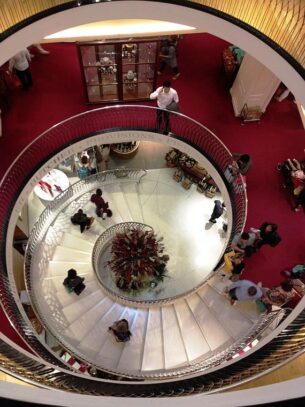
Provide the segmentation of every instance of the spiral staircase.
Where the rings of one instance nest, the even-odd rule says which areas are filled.
[[[161,377],[182,368],[192,371],[192,365],[207,359],[226,349],[251,332],[261,318],[255,304],[248,303],[231,307],[223,291],[231,281],[220,273],[211,277],[211,271],[221,255],[226,239],[219,236],[217,227],[204,233],[203,222],[199,222],[198,213],[207,219],[213,205],[210,199],[198,193],[194,187],[187,192],[172,177],[175,169],[164,169],[150,170],[137,181],[129,177],[115,180],[99,181],[99,177],[111,177],[112,171],[93,176],[91,190],[82,194],[82,187],[76,199],[62,210],[51,225],[41,242],[31,249],[31,237],[29,244],[30,256],[26,255],[30,283],[29,290],[36,309],[47,327],[62,344],[83,360],[97,368],[118,374],[141,379],[151,377]],[[164,238],[166,252],[170,257],[167,278],[141,300],[131,299],[127,300],[122,296],[103,291],[94,272],[92,254],[95,242],[110,226],[133,221],[150,225],[156,233]],[[114,216],[105,220],[97,217],[90,229],[81,234],[78,226],[71,225],[70,217],[81,207],[89,216],[95,216],[95,205],[90,202],[90,196],[94,191],[94,184],[102,187],[104,197],[110,204]],[[128,319],[133,336],[128,344],[117,344],[106,330],[114,321],[123,318]],[[86,289],[79,297],[66,292],[62,283],[70,267],[77,269],[80,276],[85,277]],[[208,260],[196,268],[193,260],[201,254]],[[186,208],[196,214],[192,220],[187,217]],[[198,222],[202,228],[201,233],[195,233]]]
[[[231,242],[232,236],[243,228],[246,214],[246,193],[239,178],[226,177],[226,170],[232,162],[231,155],[223,144],[205,127],[179,114],[171,116],[172,134],[165,136],[154,132],[155,109],[142,106],[122,106],[94,110],[73,118],[52,128],[24,151],[12,167],[14,175],[2,183],[2,198],[9,201],[18,189],[19,194],[12,207],[2,206],[2,213],[9,221],[2,230],[6,235],[6,248],[5,273],[1,274],[1,300],[10,319],[38,358],[20,350],[12,365],[10,344],[2,336],[1,349],[5,366],[44,386],[90,394],[137,396],[176,395],[215,391],[219,388],[238,382],[252,374],[252,370],[244,367],[253,365],[256,373],[261,368],[255,355],[265,350],[271,336],[270,346],[281,339],[282,326],[291,324],[291,314],[282,311],[259,315],[253,304],[231,306],[223,292],[229,281],[221,275],[222,255]],[[187,191],[173,180],[173,169],[167,168],[140,170],[116,169],[96,174],[73,184],[49,204],[37,220],[29,238],[25,259],[25,281],[32,305],[46,331],[50,333],[75,363],[66,362],[62,354],[51,349],[48,343],[37,335],[21,305],[12,270],[13,264],[10,247],[18,215],[32,190],[44,174],[64,159],[90,146],[112,142],[124,142],[129,140],[152,140],[170,148],[177,148],[194,158],[212,175],[227,206],[229,228],[226,236],[220,236],[217,228],[210,230],[203,228],[213,207],[213,202],[197,192],[195,186]],[[163,235],[170,259],[168,266],[169,279],[164,284],[164,290],[152,292],[149,297],[134,301],[106,290],[99,282],[93,270],[92,254],[95,242],[113,226],[135,221],[151,226],[158,235]],[[79,207],[95,217],[94,207],[88,197],[100,186],[113,211],[113,216],[105,221],[97,217],[90,229],[81,234],[79,228],[71,224],[70,217]],[[129,320],[133,336],[128,344],[117,344],[106,330],[113,321],[124,317]],[[62,282],[67,270],[74,266],[85,279],[86,288],[79,297],[65,292]],[[43,151],[45,159],[36,168],[28,158]],[[31,174],[21,188],[17,181],[24,172]],[[190,244],[189,232],[196,234],[198,245]],[[269,363],[276,363],[285,356],[280,351],[277,359],[272,357]],[[193,258],[200,255],[201,265],[194,267]],[[293,321],[292,335],[301,326]],[[289,350],[293,355],[298,347],[290,346]],[[85,371],[77,370],[81,363]],[[53,150],[60,152],[56,155],[50,154]]]
[[[81,358],[100,369],[98,377],[83,375],[61,360],[37,336],[22,309],[12,273],[13,264],[11,249],[14,228],[18,215],[30,191],[48,169],[56,166],[61,159],[73,152],[72,143],[79,151],[87,145],[88,137],[97,132],[125,128],[126,137],[121,133],[116,140],[134,139],[132,129],[141,129],[142,137],[152,137],[153,117],[133,115],[122,118],[110,111],[110,116],[105,117],[92,113],[91,122],[77,118],[73,126],[67,125],[56,127],[46,137],[42,137],[16,160],[1,184],[1,197],[0,214],[3,221],[1,225],[1,301],[9,319],[20,335],[31,348],[34,356],[12,343],[1,334],[0,347],[2,369],[38,386],[82,394],[136,397],[151,397],[174,396],[213,392],[221,390],[273,368],[302,351],[305,343],[304,334],[305,317],[302,303],[289,315],[284,313],[281,325],[275,329],[269,321],[263,321],[249,336],[249,328],[255,326],[257,318],[252,309],[242,307],[226,308],[232,321],[241,320],[243,328],[238,325],[239,335],[223,313],[223,305],[227,302],[223,295],[224,281],[219,275],[207,276],[205,283],[187,296],[157,307],[134,307],[118,303],[106,295],[96,282],[89,258],[95,240],[103,230],[104,225],[97,220],[94,227],[82,236],[69,223],[69,213],[80,203],[88,202],[89,188],[81,202],[72,199],[44,231],[43,221],[57,205],[50,205],[40,225],[46,247],[56,234],[57,249],[43,259],[47,262],[45,284],[39,281],[36,288],[27,275],[29,291],[36,290],[33,302],[44,324],[44,317],[39,308],[50,311],[49,302],[39,302],[41,292],[47,293],[50,286],[55,305],[63,316],[59,330],[61,344]],[[228,14],[235,17],[234,22],[241,25],[250,24],[246,28],[275,48],[274,41],[282,45],[278,52],[304,77],[304,51],[294,39],[300,40],[302,6],[290,8],[289,2],[277,2],[276,10],[269,9],[269,3],[264,5],[265,18],[259,19],[253,1],[249,11],[248,4],[217,2],[216,10],[206,8],[206,12],[228,19]],[[181,127],[181,118],[177,115],[174,120],[174,134],[173,145],[182,138],[210,161],[226,185],[232,205],[232,226],[227,244],[229,244],[232,233],[242,230],[246,213],[244,198],[236,186],[227,182],[222,176],[232,159],[225,149],[215,148],[207,131],[204,138],[192,122],[189,128]],[[103,333],[111,320],[126,314],[130,315],[133,339],[142,350],[136,355],[132,353],[130,344],[125,345],[115,344]],[[75,254],[75,265],[86,279],[87,288],[79,298],[68,296],[62,290],[62,279],[66,272],[65,253]],[[4,39],[31,22],[49,14],[44,5],[35,5],[35,11],[25,3],[12,21],[5,10]],[[127,220],[144,219],[145,205],[137,212],[135,201],[141,201],[141,194],[127,191],[124,185],[124,206],[131,213]],[[293,14],[294,29],[286,28],[286,35],[282,34],[282,23],[273,31],[269,13],[283,17],[283,25],[293,26],[284,16]],[[212,316],[221,338],[218,342],[205,331],[207,319]],[[121,213],[118,207],[113,221],[120,222],[126,219],[127,210]],[[63,2],[51,13],[71,8],[71,2]],[[55,333],[58,321],[53,315],[49,329]],[[116,203],[116,193],[109,187],[109,200]],[[99,315],[88,315],[101,305],[105,308]],[[256,354],[249,348],[253,339],[256,343]],[[175,357],[174,346],[178,346],[180,360]],[[95,331],[96,335],[88,339],[87,331]],[[86,338],[91,342],[86,349],[82,347]],[[24,20],[36,12],[41,12],[28,20]],[[118,182],[116,192],[123,193]],[[41,159],[35,162],[39,151]],[[54,152],[60,153],[52,160]],[[266,338],[261,337],[262,332],[266,333]]]

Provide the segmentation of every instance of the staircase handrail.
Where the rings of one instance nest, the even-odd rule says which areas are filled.
[[[102,379],[73,372],[69,373],[61,368],[36,358],[25,351],[0,334],[0,361],[2,370],[6,371],[20,379],[41,387],[46,387],[83,394],[99,396],[146,397],[158,397],[162,396],[173,397],[202,393],[211,393],[233,387],[249,380],[260,376],[266,370],[271,371],[279,365],[289,362],[302,353],[305,343],[305,310],[303,310],[279,335],[256,352],[243,359],[237,364],[232,364],[222,369],[200,376],[173,379],[165,383],[157,383],[153,380],[134,383],[122,378],[121,382],[115,382],[110,379]]]
[[[37,246],[41,243],[44,235],[56,218],[63,210],[66,207],[78,198],[95,188],[115,182],[117,180],[127,182],[133,181],[139,183],[146,174],[146,170],[140,169],[138,170],[126,168],[122,169],[106,170],[89,176],[73,184],[65,190],[48,205],[37,220],[32,230],[28,240],[25,255],[24,267],[26,288],[31,298],[33,298],[33,295],[31,279],[31,263],[33,252],[37,250]]]
[[[102,134],[108,131],[118,131],[127,130],[131,138],[133,133],[150,132],[152,140],[155,126],[156,107],[127,105],[101,108],[82,113],[64,121],[46,131],[22,151],[9,168],[0,184],[1,195],[0,212],[0,218],[5,220],[1,225],[0,247],[1,268],[0,279],[3,283],[8,273],[12,276],[12,270],[7,268],[6,258],[10,258],[11,246],[11,240],[6,238],[8,234],[12,237],[12,226],[8,223],[13,213],[13,219],[17,218],[19,212],[14,204],[21,188],[39,168],[44,165],[46,169],[53,151],[60,151],[52,161],[57,164],[69,155],[71,144],[82,142],[88,146],[89,139],[96,140],[96,133]],[[196,149],[200,153],[208,158],[216,169],[226,185],[232,200],[233,219],[232,234],[239,232],[243,229],[246,217],[247,205],[247,200],[244,186],[239,176],[229,181],[225,176],[225,171],[233,162],[232,155],[218,138],[202,124],[179,113],[172,113],[171,123],[173,133],[169,136],[174,140],[180,140]],[[24,315],[21,311],[21,305],[16,290],[12,286],[4,302],[8,308],[10,303],[18,303],[18,308],[14,307],[14,312],[19,313],[19,318],[14,319],[16,325]],[[18,328],[25,340],[28,332],[19,326]],[[38,164],[36,156],[39,152],[43,157]],[[67,200],[73,197],[63,195],[59,199]],[[167,135],[157,137],[168,139]],[[8,289],[2,284],[1,290]]]

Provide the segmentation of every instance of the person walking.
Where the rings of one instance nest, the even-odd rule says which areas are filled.
[[[89,229],[94,221],[94,219],[93,217],[89,217],[84,213],[82,209],[79,209],[71,218],[71,223],[74,225],[79,225],[80,227],[80,232],[83,233],[85,229]]]
[[[248,300],[254,301],[259,299],[263,296],[263,292],[261,288],[256,284],[248,280],[240,280],[233,283],[227,288],[229,297],[230,297],[230,301],[231,305],[234,305],[235,301],[250,301]]]
[[[168,134],[170,125],[169,120],[169,110],[165,110],[174,102],[178,105],[179,99],[178,95],[175,89],[171,88],[171,82],[166,79],[161,87],[158,87],[155,91],[150,94],[150,100],[157,100],[157,104],[159,108],[157,111],[157,130],[159,133],[161,126],[162,120],[162,116],[164,120],[164,129],[163,134]]]
[[[215,200],[214,203],[214,207],[213,211],[209,220],[210,223],[216,223],[216,219],[218,219],[224,213],[225,207],[225,203],[220,201],[221,200]]]
[[[102,191],[99,187],[95,192],[96,193],[91,196],[90,201],[94,203],[96,207],[96,213],[98,217],[102,217],[102,219],[106,219],[107,215],[109,218],[112,214],[112,212],[109,208],[109,206],[108,202],[105,202],[102,196]]]
[[[22,50],[9,60],[9,72],[12,73],[14,69],[14,71],[18,77],[21,82],[23,90],[27,90],[30,88],[29,87],[33,86],[32,76],[29,67],[29,63],[31,60],[30,54],[28,50],[24,49],[25,50]]]
[[[177,63],[177,59],[176,48],[174,44],[174,43],[169,40],[164,40],[161,45],[160,53],[159,56],[161,60],[160,59],[160,64],[158,72],[157,71],[158,75],[161,75],[166,67],[167,66],[169,66],[172,70],[174,74],[173,79],[176,80],[180,75],[180,74]]]

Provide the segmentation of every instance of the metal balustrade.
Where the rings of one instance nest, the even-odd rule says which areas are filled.
[[[31,338],[30,346],[36,350],[42,356],[45,350],[41,344],[35,337],[31,329],[25,327],[24,313],[18,297],[18,293],[12,284],[13,276],[12,270],[7,270],[7,259],[10,255],[12,241],[6,237],[12,236],[15,225],[8,222],[13,213],[16,220],[19,212],[14,206],[17,197],[31,177],[41,166],[46,165],[46,172],[49,168],[49,164],[44,164],[56,153],[51,165],[58,164],[71,153],[70,146],[78,142],[85,142],[88,146],[93,135],[99,134],[103,136],[105,132],[117,130],[116,138],[120,142],[121,132],[131,139],[135,133],[138,139],[142,131],[153,140],[156,123],[156,109],[145,106],[130,106],[109,107],[93,110],[68,119],[46,131],[28,146],[16,159],[6,173],[0,185],[0,217],[2,221],[0,228],[0,287],[2,302],[11,319],[22,337],[27,341],[27,336]],[[217,170],[228,190],[231,202],[233,215],[233,223],[231,236],[243,229],[246,217],[247,201],[245,191],[239,177],[228,182],[223,173],[233,161],[231,154],[219,139],[211,132],[201,124],[181,114],[173,113],[171,117],[171,131],[170,142],[181,141],[193,147],[207,158]],[[49,224],[49,216],[55,216],[57,206],[67,205],[73,200],[78,192],[77,187],[84,192],[84,188],[95,188],[91,181],[99,179],[92,176],[89,181],[82,181],[73,188],[63,192],[56,201],[52,202],[41,216],[41,221],[37,225],[30,244],[38,244],[37,236],[44,233]],[[53,363],[59,363],[50,352],[45,352]],[[27,276],[27,284],[30,291],[31,283]],[[168,141],[169,136],[157,134]],[[8,272],[11,276],[11,283],[8,282]],[[29,260],[31,255],[29,251]]]
[[[115,106],[90,111],[64,121],[45,132],[26,148],[17,158],[5,175],[0,185],[0,217],[2,221],[0,229],[1,234],[0,247],[1,262],[0,285],[1,299],[6,311],[21,335],[26,340],[30,337],[29,344],[37,353],[40,357],[54,364],[67,368],[40,344],[31,330],[27,328],[17,304],[18,300],[8,282],[8,273],[12,274],[12,270],[7,270],[5,255],[11,251],[11,240],[6,241],[7,236],[12,236],[12,229],[14,225],[9,224],[8,220],[12,215],[15,220],[17,214],[14,206],[16,199],[22,188],[35,172],[49,160],[57,152],[53,162],[59,163],[69,152],[69,145],[85,140],[88,145],[95,134],[107,135],[107,131],[117,131],[118,141],[122,132],[131,139],[133,135],[142,131],[153,139],[155,133],[156,115],[156,109],[142,106]],[[174,113],[171,117],[171,131],[170,137],[172,141],[179,140],[193,147],[207,158],[218,172],[230,195],[233,217],[232,235],[243,229],[246,216],[247,199],[243,185],[238,178],[227,180],[224,174],[228,167],[232,162],[232,157],[230,153],[220,140],[206,128],[199,123],[183,115]],[[45,211],[36,227],[31,243],[35,245],[48,226],[50,220],[49,216],[55,216],[56,212],[62,205],[66,205],[74,200],[76,195],[81,189],[84,194],[84,188],[91,189],[100,181],[97,175],[92,177],[92,181],[88,179],[76,184],[75,189],[65,191]],[[272,314],[269,318],[265,319],[245,338],[219,355],[214,355],[212,359],[204,361],[200,366],[196,366],[196,371],[204,370],[211,367],[217,367],[224,361],[230,359],[232,353],[243,347],[250,339],[255,337],[267,327],[272,319]],[[173,378],[181,375],[189,374],[192,368],[174,372]],[[28,286],[31,290],[31,281],[27,280]],[[169,136],[158,136],[168,140]],[[156,375],[155,379],[160,379],[162,375]],[[68,149],[65,153],[61,152],[64,148]],[[117,378],[107,374],[106,377]],[[115,170],[111,175],[115,177]],[[31,157],[36,157],[36,162]],[[30,254],[27,260],[31,260]]]
[[[120,182],[129,182],[133,181],[139,183],[147,171],[143,170],[123,169],[105,171],[91,176],[72,185],[48,206],[36,223],[31,233],[28,243],[25,258],[25,282],[33,306],[46,330],[50,329],[48,321],[48,317],[40,307],[38,295],[32,288],[32,280],[44,279],[49,259],[43,244],[46,232],[60,213],[73,202],[77,202],[76,208],[79,204],[79,200],[83,195],[97,187],[102,187],[107,184],[113,184],[118,178]],[[264,336],[267,329],[277,317],[284,315],[281,310],[268,314],[263,314],[259,320],[253,325],[247,335],[241,338],[224,350],[211,356],[193,362],[191,366],[154,373],[136,375],[129,374],[129,377],[140,378],[153,378],[158,379],[174,377],[182,377],[193,372],[201,372],[222,364],[228,361],[256,339]],[[178,296],[164,299],[139,301],[125,297],[109,289],[102,283],[103,289],[114,301],[134,306],[148,307],[156,303],[160,305],[170,303],[181,297],[194,293],[204,282],[197,287],[194,287],[191,291]],[[127,227],[138,226],[145,229],[151,228],[147,225],[134,222],[124,222],[108,228],[97,240],[92,254],[92,262],[95,267],[101,250],[110,238]],[[61,327],[61,316],[55,312],[56,304],[52,304],[52,334],[63,347],[87,363],[91,364],[79,350],[74,348],[56,333]],[[61,238],[62,232],[53,230],[53,240],[48,243],[47,248],[56,247]],[[115,375],[119,373],[105,369],[108,374]],[[33,261],[37,256],[38,251],[39,261]],[[123,170],[124,178],[120,176]],[[52,298],[52,292],[47,296]],[[58,330],[53,328],[57,326]]]
[[[22,378],[35,385],[82,394],[101,396],[140,397],[174,397],[190,395],[200,393],[211,393],[230,388],[252,378],[260,376],[265,370],[269,371],[278,365],[291,360],[299,355],[305,344],[305,310],[291,323],[274,339],[255,353],[237,363],[207,374],[163,383],[147,382],[146,381],[134,383],[127,381],[114,382],[110,380],[104,380],[75,373],[68,373],[59,367],[55,367],[31,356],[19,348],[14,347],[2,336],[0,340],[0,362],[3,370]]]

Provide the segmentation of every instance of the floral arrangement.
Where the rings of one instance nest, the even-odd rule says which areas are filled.
[[[163,237],[158,238],[154,232],[140,229],[135,227],[128,230],[122,233],[117,233],[113,240],[111,250],[111,259],[108,264],[114,274],[117,287],[123,290],[138,290],[149,287],[150,283],[156,280],[162,280],[165,273],[166,264],[170,257],[164,254],[164,250]]]

